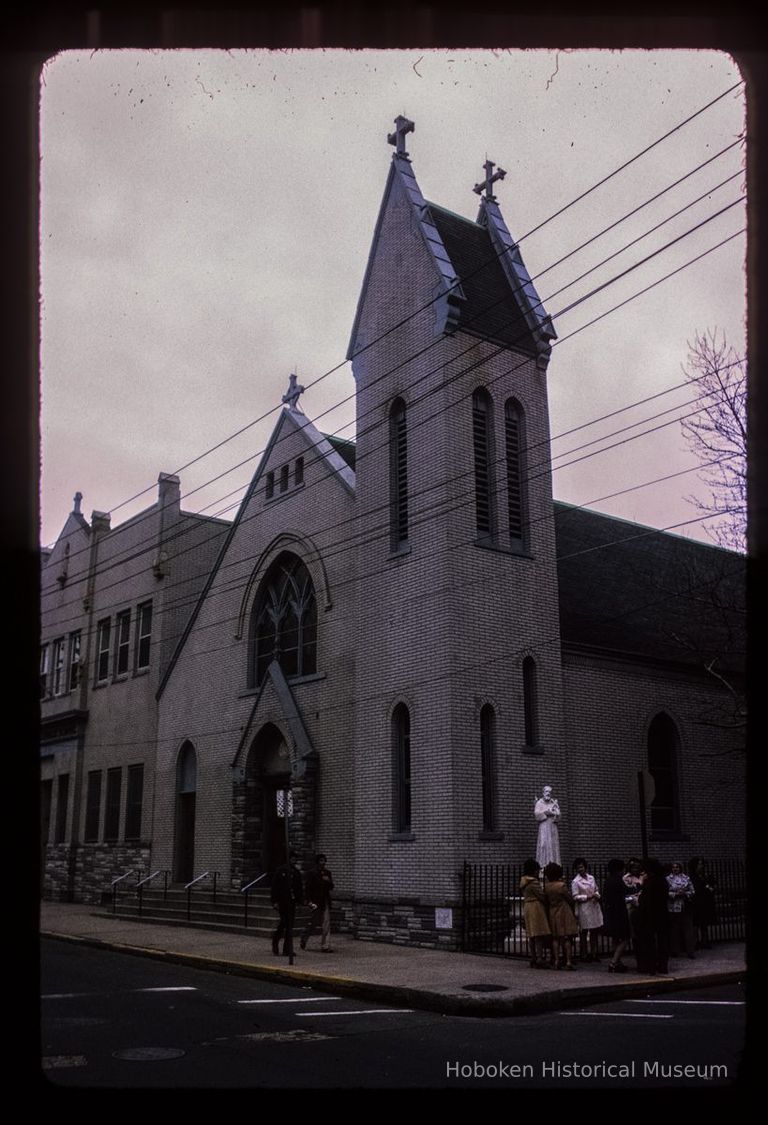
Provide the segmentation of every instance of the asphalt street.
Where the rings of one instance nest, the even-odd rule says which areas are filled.
[[[462,1088],[553,1089],[727,1087],[736,1080],[744,1034],[745,1005],[741,986],[726,985],[623,1000],[531,1016],[491,1020],[439,1014],[329,995],[320,990],[215,973],[124,954],[50,941],[41,942],[41,1052],[44,1079],[53,1086],[89,1088],[216,1088],[399,1089]]]

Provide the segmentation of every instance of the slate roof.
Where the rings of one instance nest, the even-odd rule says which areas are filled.
[[[606,650],[700,667],[714,656],[719,671],[742,671],[745,646],[745,558],[735,553],[557,501],[554,508],[557,547],[561,636],[563,644]]]
[[[433,221],[458,276],[466,299],[460,306],[459,328],[503,344],[535,352],[535,342],[520,306],[514,294],[486,228],[430,202],[428,206]]]
[[[331,435],[324,435],[323,436],[351,469],[355,470],[356,456],[356,446],[354,442],[348,439],[344,439]]]

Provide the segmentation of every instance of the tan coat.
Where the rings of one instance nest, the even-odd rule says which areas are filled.
[[[545,892],[549,907],[549,920],[553,937],[572,936],[579,935],[579,926],[574,913],[574,899],[564,883],[561,879],[555,882],[547,882]]]
[[[520,887],[523,897],[523,915],[526,932],[529,939],[538,937],[549,936],[551,932],[546,909],[546,897],[538,879],[532,876],[523,876]]]

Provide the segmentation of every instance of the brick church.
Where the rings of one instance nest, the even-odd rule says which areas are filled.
[[[556,336],[493,194],[505,173],[487,162],[475,221],[423,199],[405,146],[413,123],[399,117],[389,141],[395,146],[348,347],[356,388],[356,443],[323,434],[312,423],[293,375],[266,449],[233,523],[181,511],[179,478],[161,473],[156,504],[114,529],[106,513],[83,517],[79,498],[54,548],[44,554],[41,653],[43,895],[94,901],[128,869],[167,870],[178,884],[213,870],[235,890],[284,860],[286,807],[290,840],[305,865],[321,849],[335,873],[337,924],[362,937],[430,944],[455,942],[463,862],[520,862],[535,851],[534,799],[548,783],[560,802],[563,862],[581,853],[596,862],[642,849],[638,773],[647,781],[647,849],[663,860],[744,855],[741,731],[734,715],[743,678],[743,558],[729,552],[552,500],[546,372]]]

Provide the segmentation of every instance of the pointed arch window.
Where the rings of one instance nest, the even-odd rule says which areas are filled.
[[[392,405],[389,418],[390,460],[390,511],[391,545],[394,551],[408,542],[408,469],[407,428],[406,407],[402,398],[397,398]]]
[[[495,524],[493,504],[493,405],[491,397],[483,387],[474,392],[472,402],[472,426],[475,480],[476,524],[479,540],[493,540],[495,533]]]
[[[409,833],[411,829],[411,764],[410,741],[410,716],[407,706],[401,703],[396,707],[392,717],[393,794],[393,829],[395,833]]]
[[[527,516],[524,477],[524,417],[522,409],[515,399],[508,399],[505,405],[505,434],[507,475],[508,513],[510,544],[513,549],[522,550],[526,547]]]
[[[650,725],[648,735],[648,768],[654,780],[655,795],[651,805],[651,833],[664,835],[678,833],[680,829],[679,804],[677,780],[677,762],[679,755],[680,740],[676,725],[669,715],[663,712],[655,716]]]
[[[495,832],[497,827],[497,816],[495,752],[496,731],[495,714],[493,707],[489,704],[485,704],[482,709],[480,715],[480,733],[483,831],[489,833]]]
[[[317,669],[317,618],[315,592],[309,571],[297,556],[285,551],[272,563],[263,580],[251,614],[248,683],[253,687],[260,685],[272,660],[276,659],[287,677],[312,675]]]
[[[539,740],[537,686],[537,671],[535,662],[532,656],[527,656],[522,663],[523,685],[525,746],[530,749],[537,747]]]

